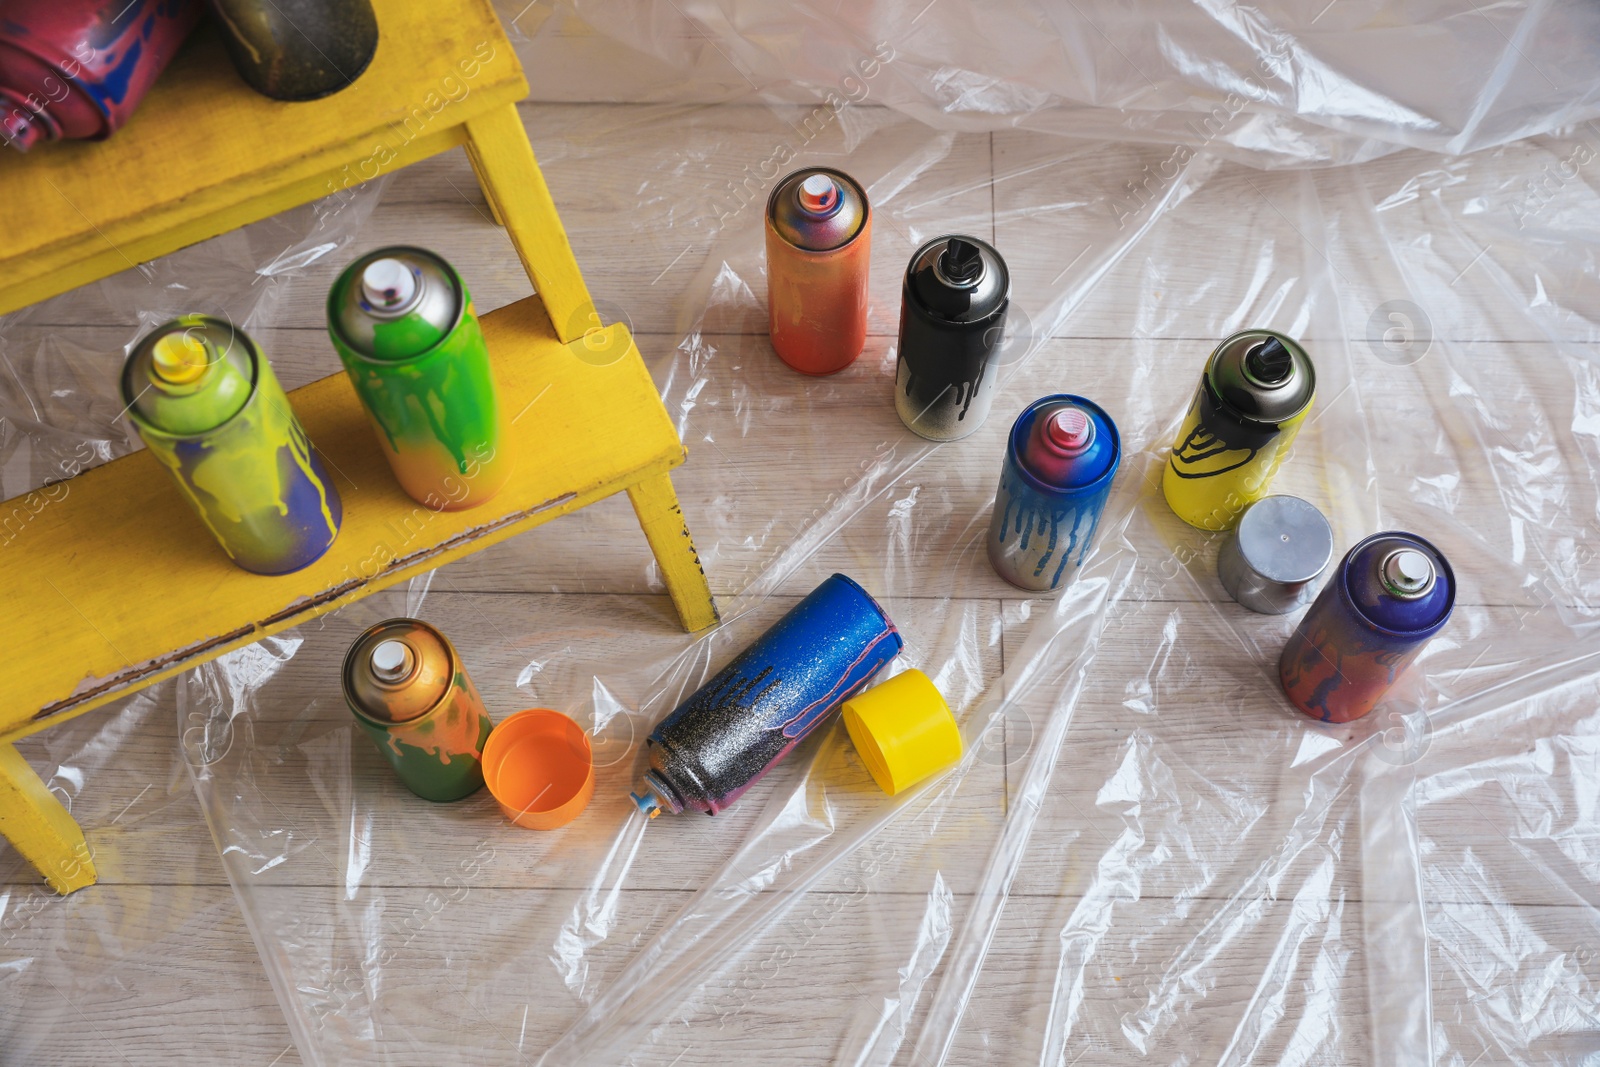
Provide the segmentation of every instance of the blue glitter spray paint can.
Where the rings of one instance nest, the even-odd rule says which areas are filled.
[[[730,805],[833,713],[840,703],[857,692],[904,646],[901,636],[875,600],[851,578],[834,573],[716,675],[657,725],[645,743],[650,765],[631,799],[651,819],[664,810],[675,814],[690,808],[715,815]]]
[[[1327,723],[1344,723],[1369,714],[1451,615],[1456,584],[1448,561],[1432,544],[1412,534],[1392,531],[1370,536],[1354,546],[1290,637],[1280,657],[1280,679],[1287,696],[1300,712]]]
[[[1100,518],[1120,462],[1120,437],[1108,413],[1091,401],[1071,394],[1057,394],[1037,400],[1020,414],[1011,431],[988,536],[988,555],[996,572],[1015,586],[1042,593],[1059,587],[1069,566],[1079,566],[1092,546]]]

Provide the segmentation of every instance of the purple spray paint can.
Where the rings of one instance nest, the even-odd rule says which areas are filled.
[[[1300,712],[1325,722],[1343,723],[1370,713],[1451,615],[1455,594],[1455,578],[1448,562],[1434,545],[1412,534],[1391,531],[1370,536],[1354,546],[1290,637],[1280,657],[1280,678],[1286,695]]]

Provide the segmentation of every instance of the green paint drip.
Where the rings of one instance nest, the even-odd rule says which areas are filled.
[[[501,417],[490,360],[469,291],[457,273],[439,260],[461,297],[462,312],[448,333],[415,314],[373,323],[373,351],[360,352],[340,334],[339,313],[359,288],[361,260],[341,275],[329,295],[330,337],[381,439],[388,444],[395,473],[407,491],[420,500],[432,494],[441,499],[453,495],[445,486],[435,484],[445,472],[468,476],[481,456],[503,454]]]

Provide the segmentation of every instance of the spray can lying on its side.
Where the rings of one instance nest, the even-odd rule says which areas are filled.
[[[481,757],[493,725],[450,640],[435,628],[417,619],[397,618],[378,623],[362,633],[347,652],[342,669],[343,694],[358,723],[411,791],[427,800],[442,802],[465,798],[484,785]]]
[[[1017,419],[1010,434],[988,538],[988,556],[997,574],[1018,587],[1041,592],[1059,587],[1069,565],[1080,566],[1092,545],[1120,460],[1120,439],[1114,422],[1097,404],[1072,394],[1058,394],[1035,401]]]
[[[202,0],[5,0],[0,25],[0,139],[24,152],[38,142],[65,139],[104,139],[123,126],[201,17]]]
[[[1287,696],[1300,712],[1325,722],[1344,723],[1369,714],[1451,615],[1455,592],[1454,575],[1445,557],[1426,540],[1404,532],[1383,532],[1362,540],[1347,553],[1336,572],[1291,635],[1280,656],[1280,679]]]
[[[435,510],[462,510],[488,501],[503,487],[511,472],[511,460],[503,441],[503,418],[489,356],[465,281],[445,260],[423,249],[392,246],[368,253],[345,270],[330,289],[327,308],[330,337],[365,407],[398,482],[413,499]]]
[[[121,395],[140,438],[172,475],[179,488],[229,557],[244,570],[271,575],[293,572],[319,559],[332,545],[342,521],[342,501],[321,460],[291,410],[287,396],[255,343],[243,332],[221,320],[191,314],[166,323],[143,337],[131,350],[121,374]]]
[[[895,402],[897,414],[906,427],[926,439],[943,442],[961,439],[976,431],[986,419],[996,388],[998,361],[1009,304],[1009,272],[998,252],[984,241],[968,236],[944,236],[928,242],[917,251],[907,267],[903,285],[898,344]]]
[[[1207,361],[1198,390],[1184,419],[1163,475],[1163,493],[1172,510],[1189,525],[1212,531],[1232,530],[1247,507],[1266,496],[1273,478],[1288,453],[1315,396],[1315,370],[1301,345],[1284,335],[1266,330],[1251,330],[1235,334],[1221,342]]]
[[[848,175],[826,167],[796,171],[780,181],[769,198],[765,224],[770,336],[776,353],[787,365],[806,374],[821,375],[837,372],[856,360],[864,347],[867,323],[871,214],[864,189]]]
[[[828,578],[749,647],[656,726],[646,742],[650,765],[631,799],[648,817],[691,809],[714,815],[728,807],[901,651],[903,640],[875,600],[850,578],[837,573]]]

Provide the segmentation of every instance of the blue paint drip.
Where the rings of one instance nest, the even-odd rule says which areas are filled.
[[[141,42],[136,40],[130,44],[127,50],[115,66],[105,72],[97,83],[84,83],[83,87],[92,100],[106,112],[111,106],[120,104],[126,96],[135,71],[144,50]]]
[[[1067,568],[1080,566],[1093,546],[1099,522],[1120,462],[1120,440],[1111,418],[1093,402],[1065,393],[1038,400],[1020,415],[1012,429],[995,502],[988,541],[989,558],[999,576],[1022,588],[1043,592],[1058,588],[1066,576]],[[1094,422],[1097,443],[1083,455],[1084,468],[1074,470],[1082,484],[1064,487],[1045,484],[1023,466],[1022,454],[1033,431],[1034,421],[1067,404],[1082,408]]]

